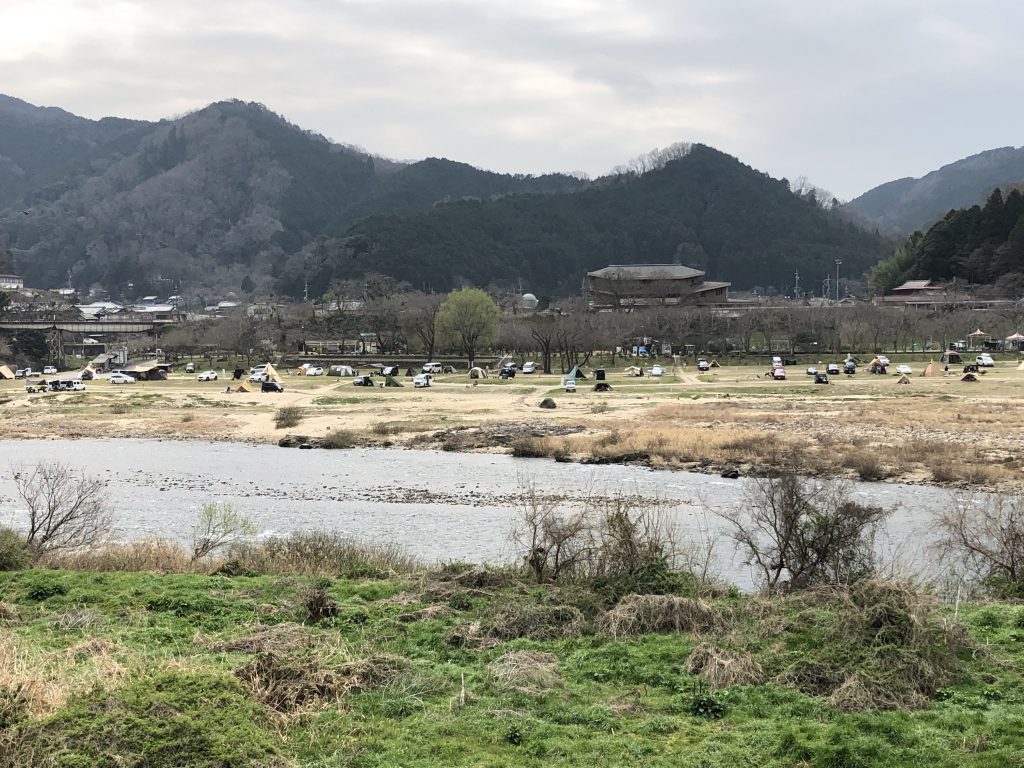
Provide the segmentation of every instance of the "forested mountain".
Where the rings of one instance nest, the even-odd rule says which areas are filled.
[[[488,173],[460,164],[435,159],[403,166],[300,129],[258,104],[221,102],[178,119],[153,124],[109,119],[97,122],[7,99],[12,108],[0,113],[0,153],[12,159],[7,166],[24,170],[17,185],[5,186],[16,203],[0,214],[0,234],[17,254],[17,267],[31,285],[50,286],[70,281],[79,288],[99,283],[116,293],[168,293],[205,287],[236,287],[246,275],[268,288],[271,268],[321,235],[342,233],[354,222],[372,213],[428,209],[439,200],[469,197],[483,199],[521,191],[568,191],[586,183],[568,176],[526,177]]]
[[[1024,289],[1024,194],[1013,188],[1005,197],[997,188],[989,197],[985,205],[952,211],[924,232],[916,231],[892,257],[878,264],[871,272],[872,287],[879,292],[885,292],[908,279],[930,279],[940,281],[956,279],[969,283],[992,284],[1000,291],[1019,296]]]
[[[1024,181],[1024,148],[1005,147],[980,153],[945,166],[918,179],[906,178],[886,183],[865,193],[846,204],[844,210],[877,226],[883,231],[893,230],[906,234],[929,226],[952,209],[964,208],[981,203],[995,188],[1010,186]]]
[[[529,176],[489,173],[461,163],[433,158],[410,164],[396,163],[301,129],[260,105],[233,101],[218,103],[180,118],[153,123],[106,118],[95,122],[5,97],[0,102],[0,149],[4,197],[0,201],[0,238],[15,255],[15,267],[31,286],[50,287],[70,282],[81,289],[98,284],[124,299],[146,293],[210,295],[247,284],[257,291],[301,295],[307,281],[315,296],[333,280],[376,272],[438,291],[460,284],[523,283],[545,293],[577,293],[585,271],[611,263],[680,260],[740,287],[788,285],[796,268],[808,282],[825,276],[836,257],[844,260],[844,274],[862,273],[882,255],[881,239],[854,228],[788,186],[706,146],[648,158],[628,171],[591,181],[566,175]]]
[[[643,174],[630,173],[600,178],[586,189],[566,195],[520,195],[493,200],[453,202],[416,215],[375,215],[354,226],[345,237],[321,242],[292,259],[279,271],[284,291],[296,290],[288,281],[301,273],[320,288],[334,278],[352,277],[367,271],[382,272],[425,289],[446,290],[463,282],[480,285],[495,281],[517,282],[538,293],[577,294],[586,272],[609,264],[676,261],[705,270],[709,278],[731,281],[735,288],[790,285],[797,269],[808,284],[829,274],[836,258],[842,259],[847,274],[862,274],[884,254],[884,241],[846,222],[811,199],[792,194],[786,180],[775,180],[712,148],[696,144],[689,152]]]

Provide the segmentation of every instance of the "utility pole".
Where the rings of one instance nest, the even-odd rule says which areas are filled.
[[[839,268],[842,263],[842,259],[835,259],[836,269],[836,283],[835,290],[836,302],[838,303],[839,299],[840,281],[840,273]]]
[[[309,291],[308,279],[307,279],[304,284],[304,302],[308,302],[309,300],[309,295],[308,291]]]
[[[795,272],[794,298],[798,301],[800,297],[799,284],[799,280],[800,278],[798,268]]]

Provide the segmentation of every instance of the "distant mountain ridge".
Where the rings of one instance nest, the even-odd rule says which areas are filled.
[[[829,273],[834,258],[842,258],[848,275],[868,269],[884,253],[884,243],[767,176],[711,148],[698,145],[630,172],[589,180],[563,174],[535,176],[491,173],[451,160],[433,158],[401,164],[301,129],[260,104],[222,101],[175,119],[155,123],[108,118],[94,122],[54,108],[40,108],[6,96],[0,100],[0,238],[14,253],[17,268],[31,286],[104,286],[116,296],[181,293],[212,295],[253,283],[257,292],[301,296],[308,284],[312,296],[324,291],[331,280],[378,272],[440,291],[458,285],[527,282],[539,291],[577,293],[585,270],[616,262],[676,260],[707,270],[710,278],[730,280],[738,288],[785,285],[796,268],[809,279]]]
[[[985,201],[993,189],[1007,187],[1024,182],[1024,148],[1003,147],[982,152],[946,165],[918,179],[904,178],[883,184],[859,196],[845,205],[844,210],[865,221],[870,222],[884,231],[895,231],[905,234],[928,227],[953,209],[967,208]]]

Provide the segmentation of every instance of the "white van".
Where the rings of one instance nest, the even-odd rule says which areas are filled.
[[[442,373],[442,364],[439,362],[428,362],[423,365],[422,370],[422,374],[438,374]]]

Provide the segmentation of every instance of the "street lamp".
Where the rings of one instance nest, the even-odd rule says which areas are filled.
[[[836,291],[835,289],[836,302],[840,301],[839,300],[839,289],[840,273],[839,268],[842,263],[842,259],[835,259],[836,269]]]

